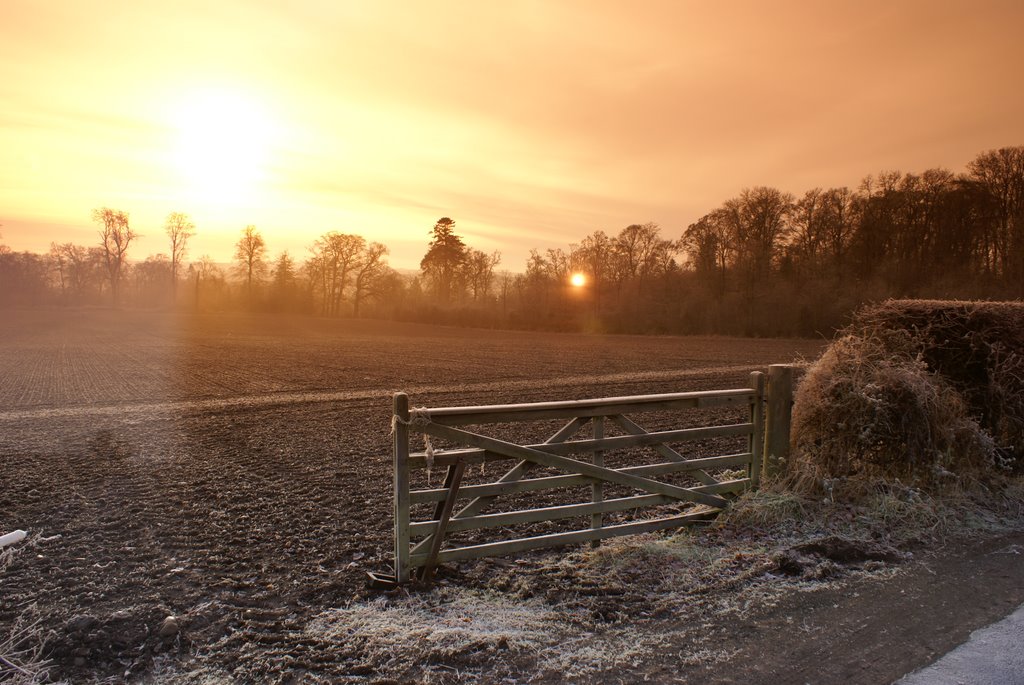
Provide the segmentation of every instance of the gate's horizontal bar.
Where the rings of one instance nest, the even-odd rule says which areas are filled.
[[[567,473],[579,473],[599,480],[633,488],[653,494],[661,494],[674,497],[679,500],[704,504],[716,508],[724,508],[728,503],[723,497],[696,492],[677,485],[615,470],[584,461],[529,448],[515,443],[453,427],[430,423],[427,427],[431,434],[461,444],[519,457],[523,460],[560,470]]]
[[[659,445],[667,443],[693,441],[721,437],[747,436],[752,434],[754,427],[752,423],[734,424],[653,432],[634,435],[616,436],[598,439],[578,440],[555,443],[533,444],[526,447],[551,454],[564,455]],[[467,464],[490,460],[482,449],[435,453],[433,463],[435,467],[450,465],[460,461]],[[408,461],[410,468],[425,468],[427,464],[425,455],[418,453],[410,456]],[[430,432],[429,424],[423,430]],[[502,456],[506,459],[515,458],[510,456]]]
[[[437,563],[493,556],[500,556],[537,548],[558,546],[618,536],[642,533],[693,524],[714,517],[720,510],[711,508],[702,511],[672,517],[621,524],[595,529],[591,529],[474,545],[443,551],[437,557]],[[415,554],[410,557],[410,567],[423,566],[428,554]]]
[[[661,495],[641,495],[594,502],[546,507],[526,510],[496,513],[449,520],[446,529],[447,533],[462,531],[506,526],[582,516],[600,513],[617,512],[664,504],[678,503],[677,499]],[[695,491],[712,494],[733,493],[747,488],[750,483],[749,477],[710,485],[693,487]],[[433,534],[437,527],[438,521],[426,521],[409,524],[410,536],[423,536]]]
[[[462,486],[457,496],[468,498],[511,494],[523,492],[592,484],[595,479],[579,474],[562,475],[534,478],[515,481]],[[697,459],[682,462],[668,462],[656,464],[627,467],[618,470],[625,473],[646,476],[654,476],[700,469],[711,470],[749,465],[752,457],[751,452]],[[443,488],[411,491],[410,496],[410,504],[418,504],[442,500],[447,497],[448,490]]]
[[[431,421],[451,426],[484,423],[527,421],[561,418],[603,416],[616,414],[692,408],[707,408],[733,404],[738,406],[752,403],[756,397],[756,391],[748,388],[738,389],[674,393],[534,403],[478,406],[432,408],[427,410]]]

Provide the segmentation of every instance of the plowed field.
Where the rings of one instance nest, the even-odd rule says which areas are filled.
[[[384,569],[390,562],[391,516],[389,437],[390,393],[408,391],[415,404],[466,404],[532,401],[743,386],[749,371],[819,352],[819,342],[714,338],[607,337],[464,330],[375,322],[227,315],[188,316],[100,311],[0,312],[0,530],[27,529],[30,538],[0,561],[0,637],[19,617],[34,616],[56,678],[134,680],[201,667],[240,682],[359,679],[370,671],[359,646],[341,637],[309,632],[312,618],[364,595],[364,571]]]

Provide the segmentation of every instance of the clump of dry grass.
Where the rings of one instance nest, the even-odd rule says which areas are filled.
[[[362,668],[404,682],[443,683],[472,683],[521,682],[522,672],[539,670],[552,678],[578,679],[620,665],[632,663],[649,653],[651,640],[661,640],[661,635],[643,638],[614,624],[598,634],[595,620],[585,607],[553,603],[537,598],[524,599],[513,594],[441,585],[428,593],[381,597],[323,613],[306,628],[311,637],[345,645],[346,650],[359,655]]]
[[[765,531],[791,526],[793,522],[807,520],[809,502],[798,494],[776,487],[770,482],[765,482],[762,488],[746,492],[718,517],[717,524],[723,526],[747,527]]]
[[[317,638],[342,642],[359,653],[365,665],[377,672],[396,674],[424,682],[444,682],[454,669],[470,674],[483,662],[497,654],[504,654],[504,661],[512,661],[547,647],[552,633],[565,619],[543,603],[459,588],[440,587],[431,593],[415,594],[393,598],[381,597],[324,613],[310,624],[307,630]]]
[[[6,569],[10,567],[13,562],[14,554],[14,550],[12,546],[7,548],[0,548],[0,573],[3,573]]]
[[[49,663],[42,658],[41,620],[38,616],[35,607],[31,606],[19,616],[7,635],[0,637],[0,681],[17,685],[34,685],[38,683],[49,682],[48,674],[50,669]]]
[[[1024,451],[1024,304],[917,301],[890,301],[863,309],[804,376],[797,392],[793,420],[794,453],[788,471],[789,482],[797,491],[856,498],[871,495],[877,482],[900,481],[932,491],[964,487],[967,482],[988,480],[1006,473],[1020,461],[1014,457]]]

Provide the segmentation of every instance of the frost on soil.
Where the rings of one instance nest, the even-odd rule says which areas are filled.
[[[562,557],[548,555],[514,563],[497,572],[493,560],[478,578],[472,567],[456,581],[444,581],[432,591],[371,598],[322,613],[309,623],[305,632],[312,639],[342,644],[359,655],[366,670],[387,678],[433,682],[523,682],[527,673],[531,682],[600,681],[603,674],[650,670],[661,663],[699,667],[728,661],[737,651],[728,641],[729,626],[773,607],[788,590],[831,587],[832,575],[796,577],[780,573],[772,548],[760,547],[738,552],[736,546],[684,534],[672,537],[650,536],[611,541],[597,549],[568,550]],[[837,570],[835,577],[856,569]],[[665,655],[652,662],[652,654]]]
[[[612,668],[637,666],[656,647],[668,644],[670,635],[640,633],[629,623],[598,630],[585,609],[551,605],[537,599],[522,599],[513,595],[448,586],[427,594],[412,594],[394,598],[379,597],[321,614],[310,623],[306,631],[312,636],[360,645],[368,664],[380,673],[440,681],[457,674],[461,681],[520,682],[523,676],[518,667],[530,666],[537,679],[589,677]],[[727,652],[704,646],[679,656],[689,663],[705,663],[729,657]],[[499,660],[493,656],[505,652]]]

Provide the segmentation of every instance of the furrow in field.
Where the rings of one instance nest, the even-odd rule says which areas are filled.
[[[626,382],[665,381],[711,375],[737,375],[757,369],[746,365],[732,365],[681,370],[633,372],[598,375],[575,375],[555,377],[539,380],[516,380],[439,385],[419,385],[390,389],[369,389],[335,392],[287,392],[246,395],[229,398],[100,404],[42,408],[37,407],[0,410],[0,421],[13,421],[84,416],[143,416],[162,413],[175,415],[185,412],[227,410],[244,408],[385,398],[400,390],[414,396],[427,394],[434,396],[449,394],[484,393],[488,391],[531,390],[569,386],[585,387]],[[738,388],[744,384],[742,380],[737,382]]]

